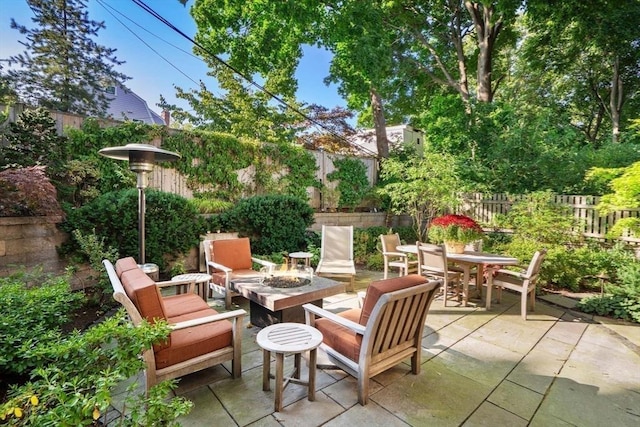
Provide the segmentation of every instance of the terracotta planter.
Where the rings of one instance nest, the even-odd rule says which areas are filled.
[[[464,253],[465,243],[461,242],[453,241],[444,241],[447,253],[452,253],[459,254]]]

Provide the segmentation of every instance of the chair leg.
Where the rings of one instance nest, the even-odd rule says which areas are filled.
[[[361,372],[358,378],[358,402],[363,406],[368,403],[369,385],[369,378]]]
[[[225,293],[225,307],[228,311],[231,307],[232,298],[231,296],[231,292],[227,289]]]
[[[531,290],[530,295],[530,309],[532,312],[535,311],[535,288]]]
[[[447,307],[448,293],[448,281],[446,277],[444,278],[443,295],[444,300],[443,303],[444,307]]]
[[[521,293],[521,317],[525,320],[526,320],[527,314],[527,292],[525,291]]]
[[[384,266],[384,279],[387,279],[388,277],[388,264],[386,260],[385,259]]]
[[[419,347],[418,350],[414,352],[412,356],[411,357],[411,368],[412,374],[417,375],[420,373],[421,365],[421,350]]]

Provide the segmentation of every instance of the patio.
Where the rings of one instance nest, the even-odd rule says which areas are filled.
[[[422,369],[419,376],[410,375],[408,364],[402,364],[374,378],[371,384],[370,403],[364,407],[358,404],[355,380],[338,370],[318,370],[316,401],[308,402],[303,386],[290,384],[284,392],[284,410],[274,413],[274,393],[262,391],[262,352],[255,340],[259,328],[248,326],[243,332],[243,370],[241,379],[230,379],[227,364],[185,377],[180,382],[176,393],[194,402],[193,411],[179,421],[185,426],[235,425],[240,426],[359,426],[488,425],[531,426],[568,425],[593,426],[609,425],[624,426],[638,425],[640,418],[640,327],[600,318],[588,319],[560,305],[540,301],[527,322],[520,319],[519,296],[505,292],[502,304],[493,306],[489,313],[483,308],[443,307],[441,298],[433,302],[424,329]],[[357,305],[355,293],[348,293],[324,299],[325,309],[339,311]],[[359,272],[356,289],[363,289],[372,278],[371,273]],[[293,363],[293,357],[286,357],[285,368]],[[248,311],[247,300],[236,299]]]

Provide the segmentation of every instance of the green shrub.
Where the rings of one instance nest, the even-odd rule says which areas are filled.
[[[149,189],[146,193],[146,238],[145,242],[146,260],[158,264],[162,270],[165,265],[165,255],[176,257],[187,252],[198,245],[199,237],[205,230],[204,221],[190,202],[181,196]],[[69,211],[66,220],[62,225],[63,229],[70,233],[77,229],[84,235],[94,233],[108,246],[115,248],[121,256],[131,256],[138,257],[138,196],[136,188],[106,193],[80,208]],[[74,240],[67,249],[77,250],[79,244]]]
[[[389,230],[385,227],[369,227],[367,228],[358,228],[354,230],[354,259],[357,264],[367,264],[369,257],[374,254],[379,253],[381,249],[379,235],[382,234],[386,234]]]
[[[283,195],[267,195],[265,196],[255,196],[241,200],[228,214],[230,218],[229,222],[238,233],[251,239],[252,252],[256,254],[264,254],[279,253],[284,251],[291,252],[301,250],[306,246],[305,233],[307,229],[313,222],[313,209],[304,201],[296,197]]]
[[[34,276],[22,273],[5,278],[0,278],[0,300],[3,306],[0,312],[0,371],[3,375],[27,374],[36,367],[42,365],[42,360],[34,349],[40,346],[45,346],[55,343],[60,337],[61,326],[67,322],[72,311],[79,306],[82,299],[82,294],[70,292],[69,276],[53,277],[46,277],[36,272]],[[28,285],[34,281],[39,285]]]
[[[346,207],[352,210],[360,204],[369,192],[370,188],[367,176],[367,169],[363,162],[356,158],[344,158],[342,159],[334,159],[333,163],[336,169],[327,175],[328,181],[338,181],[337,189],[340,194],[338,207]]]
[[[635,322],[640,324],[640,262],[636,261],[621,267],[618,271],[620,283],[606,286],[606,294],[602,296],[594,296],[582,299],[578,304],[578,308],[586,313],[594,313],[603,316],[609,316]]]
[[[106,258],[114,264],[119,257],[118,251],[111,247],[106,247],[104,238],[100,238],[93,233],[84,235],[81,231],[76,229],[71,234],[80,247],[80,251],[87,257],[93,273],[86,278],[98,291],[97,293],[98,297],[94,303],[100,306],[105,304],[105,298],[113,293],[113,288],[109,279],[105,268],[102,262]]]
[[[32,351],[41,362],[33,374],[30,382],[12,389],[9,393],[7,401],[0,406],[0,414],[7,418],[8,424],[16,426],[39,425],[94,425],[94,421],[101,421],[105,425],[113,419],[116,414],[109,410],[118,384],[142,371],[144,363],[139,356],[143,350],[166,338],[169,332],[168,326],[161,322],[151,325],[145,322],[139,327],[133,328],[126,319],[124,310],[120,310],[116,315],[82,333],[77,331],[58,341],[36,345]],[[164,382],[153,387],[148,396],[136,389],[135,385],[126,390],[124,413],[119,416],[119,426],[178,425],[175,418],[188,412],[193,404],[181,398],[166,399],[168,394],[175,386],[175,382]]]
[[[380,253],[376,252],[368,256],[366,260],[366,268],[372,271],[382,271],[384,268],[384,262],[383,255]]]

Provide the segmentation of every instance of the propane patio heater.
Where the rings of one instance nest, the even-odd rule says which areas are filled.
[[[180,154],[165,150],[149,144],[130,143],[124,146],[102,148],[98,153],[105,157],[120,160],[129,160],[129,169],[137,174],[138,204],[138,222],[139,244],[139,257],[138,262],[144,270],[146,266],[145,261],[145,189],[148,184],[148,178],[147,174],[152,171],[155,163],[165,161],[173,161],[181,158]],[[150,268],[155,267],[155,272],[157,272],[157,266],[148,265]]]

